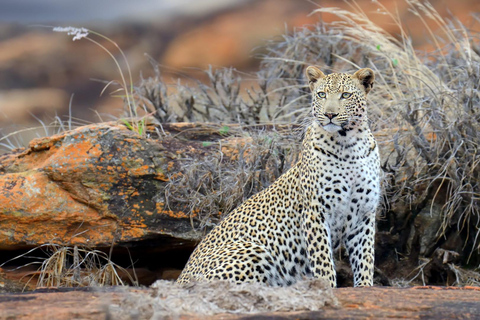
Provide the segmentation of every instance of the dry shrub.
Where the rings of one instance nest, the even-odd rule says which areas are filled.
[[[185,158],[180,172],[170,173],[169,182],[165,190],[165,198],[169,207],[177,205],[188,208],[189,212],[195,214],[195,219],[200,219],[200,229],[211,227],[217,223],[223,214],[229,213],[250,196],[262,190],[268,186],[297,161],[299,148],[298,137],[294,134],[290,136],[284,135],[273,130],[265,131],[249,131],[241,129],[229,129],[230,139],[223,139],[217,142],[203,142],[208,145],[208,153],[202,160]],[[229,154],[225,154],[228,145]],[[231,138],[236,135],[240,138]]]
[[[411,255],[415,228],[415,219],[422,210],[429,209],[433,225],[441,225],[428,246],[430,250],[421,254],[431,255],[436,248],[443,245],[462,254],[461,263],[477,265],[480,261],[479,250],[480,236],[480,155],[480,45],[478,34],[471,34],[464,25],[453,17],[448,21],[442,18],[430,4],[417,1],[408,1],[409,9],[424,24],[425,30],[435,48],[429,52],[417,52],[400,17],[389,11],[378,1],[377,14],[388,16],[399,31],[398,36],[393,36],[375,24],[375,16],[368,16],[352,1],[350,10],[331,8],[319,8],[315,13],[337,15],[338,21],[331,23],[320,23],[297,30],[268,45],[258,73],[250,77],[257,79],[257,85],[250,88],[242,88],[242,76],[231,69],[207,70],[210,83],[193,89],[180,86],[169,110],[181,110],[177,119],[189,121],[233,122],[248,125],[254,124],[309,123],[310,99],[303,74],[304,67],[311,64],[318,65],[326,72],[352,72],[361,67],[370,67],[377,73],[375,88],[369,95],[369,116],[372,128],[381,147],[384,195],[379,230],[393,239],[395,256]],[[210,181],[203,194],[223,192],[229,200],[228,204],[218,206],[202,216],[215,216],[219,211],[226,213],[259,189],[247,187],[258,167],[252,164],[239,166],[246,169],[239,174],[233,170],[229,178],[218,174],[214,179],[210,176],[231,169],[216,158],[207,166],[196,170],[201,164],[192,164],[192,174],[188,175],[194,195],[189,201],[195,206],[209,207],[213,201],[207,201],[205,206],[201,196],[197,198],[200,181]],[[268,144],[249,150],[255,158],[269,149]],[[266,186],[279,175],[273,174],[260,186]],[[202,176],[195,176],[195,172],[202,172]],[[288,166],[277,173],[282,174]],[[437,31],[432,31],[432,22]]]

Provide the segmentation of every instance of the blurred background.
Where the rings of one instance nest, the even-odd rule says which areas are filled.
[[[375,12],[378,7],[372,0],[358,0],[350,3],[339,0],[310,1],[306,0],[152,0],[127,1],[107,0],[62,1],[58,0],[0,0],[0,138],[4,151],[28,142],[33,137],[47,134],[41,124],[48,124],[57,117],[66,121],[70,117],[77,124],[117,119],[124,112],[122,99],[109,95],[116,88],[110,87],[101,95],[107,82],[119,79],[118,69],[110,56],[98,46],[87,40],[72,41],[72,37],[64,33],[53,32],[51,27],[60,26],[86,27],[102,34],[113,40],[124,51],[135,82],[154,75],[154,67],[159,66],[163,82],[171,84],[173,92],[176,82],[186,83],[205,80],[202,71],[208,68],[232,67],[246,74],[258,70],[264,43],[274,41],[292,29],[330,20],[335,17],[310,13],[320,7],[342,7],[359,6],[381,27],[395,35],[399,31],[390,18]],[[431,0],[430,2],[442,16],[448,19],[458,19],[469,28],[479,31],[480,0]],[[408,10],[407,1],[379,1],[391,12],[397,12],[403,24],[411,34],[413,43],[418,50],[428,51],[435,47],[429,42],[428,29]],[[119,61],[123,62],[117,49],[107,41],[100,41]],[[9,133],[22,131],[22,138],[4,139]],[[39,130],[26,129],[34,127]]]

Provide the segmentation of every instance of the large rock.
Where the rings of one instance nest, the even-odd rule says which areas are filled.
[[[165,186],[169,183],[167,175],[180,171],[181,159],[188,157],[194,158],[209,150],[201,142],[173,137],[170,133],[194,126],[187,124],[177,124],[165,127],[165,136],[161,139],[142,138],[138,133],[130,131],[123,124],[105,123],[86,126],[54,136],[33,140],[26,149],[18,150],[0,157],[0,249],[11,249],[23,246],[35,246],[51,242],[70,245],[107,246],[112,244],[139,240],[162,235],[188,240],[198,240],[202,234],[193,231],[191,218],[185,208],[174,204],[166,205]]]
[[[478,288],[448,288],[442,287],[392,288],[373,287],[369,288],[344,288],[332,289],[338,300],[338,306],[328,305],[316,311],[302,312],[297,311],[241,314],[219,314],[211,316],[206,316],[201,314],[173,315],[164,319],[291,319],[387,319],[391,318],[414,319],[476,319],[480,311],[480,303],[478,303],[480,292]],[[30,293],[0,294],[0,319],[99,319],[163,319],[155,313],[161,306],[164,301],[152,299],[155,294],[154,289],[120,288],[96,288],[44,290]],[[238,297],[244,296],[248,297],[248,293],[238,290],[234,293]],[[198,305],[208,307],[203,299],[199,298]],[[255,305],[251,305],[251,309],[255,310]],[[264,301],[259,296],[259,302]],[[167,296],[171,294],[163,292]]]
[[[213,153],[218,154],[218,166],[227,163],[236,165],[239,156],[246,162],[256,160],[247,158],[248,148],[241,147],[250,139],[248,135],[229,137],[235,130],[235,126],[177,123],[154,128],[152,124],[142,136],[128,129],[123,123],[112,122],[85,126],[53,136],[32,140],[27,148],[18,150],[0,157],[0,250],[36,246],[48,243],[100,247],[155,238],[173,238],[182,241],[198,241],[207,229],[215,223],[197,219],[198,210],[193,209],[190,201],[181,198],[181,192],[190,192],[177,183],[187,170],[195,170],[187,165],[210,160]]]

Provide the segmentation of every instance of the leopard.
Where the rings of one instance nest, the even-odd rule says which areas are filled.
[[[305,71],[311,93],[311,121],[305,130],[298,160],[292,167],[265,189],[252,196],[235,209],[207,234],[194,250],[176,282],[184,285],[193,281],[227,280],[235,283],[260,282],[270,286],[288,286],[305,279],[323,279],[332,287],[336,287],[335,252],[343,249],[348,256],[353,275],[353,285],[357,287],[372,286],[374,271],[374,245],[376,214],[380,196],[380,161],[377,143],[370,129],[367,114],[367,95],[373,87],[375,76],[373,71],[367,67],[352,73],[331,73],[326,75],[316,66],[308,66]]]

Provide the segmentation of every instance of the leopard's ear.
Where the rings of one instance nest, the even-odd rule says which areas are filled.
[[[375,79],[374,72],[369,68],[363,68],[354,73],[353,78],[357,78],[360,82],[364,89],[366,94],[368,94],[371,89],[373,88],[373,84]]]
[[[309,66],[308,68],[307,66],[305,73],[309,81],[309,85],[311,90],[313,90],[313,88],[314,84],[319,80],[317,79],[324,78],[325,76],[325,74],[318,68],[314,66]]]

